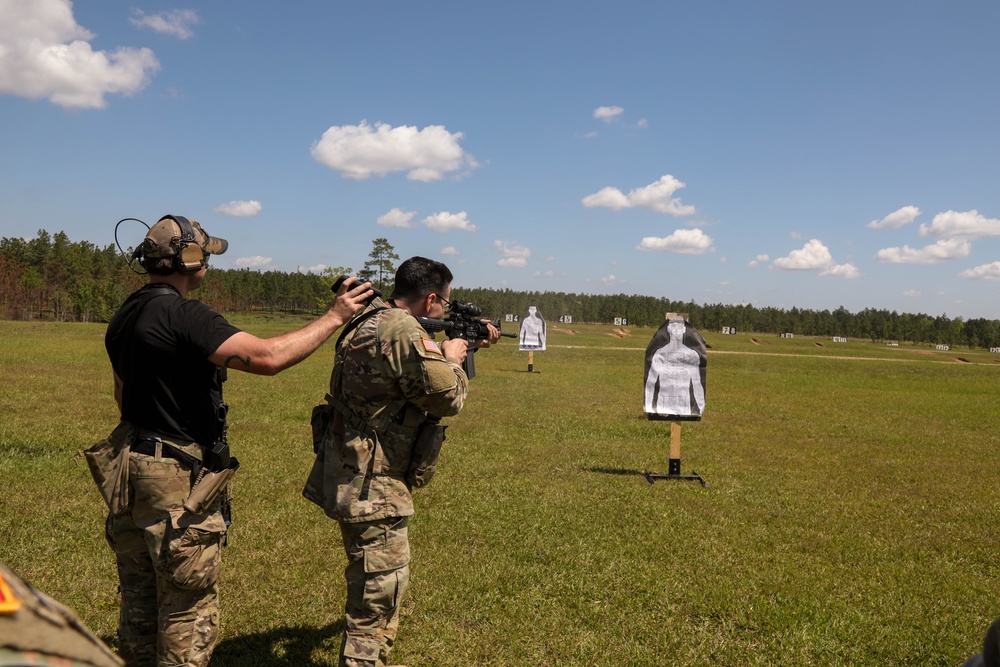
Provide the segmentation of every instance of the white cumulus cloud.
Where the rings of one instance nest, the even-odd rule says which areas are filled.
[[[515,242],[511,242],[500,240],[495,240],[494,245],[501,254],[501,259],[496,263],[500,266],[513,267],[522,267],[526,265],[527,261],[531,256],[531,252],[527,247],[520,245]]]
[[[67,108],[102,108],[106,106],[105,95],[118,93],[130,96],[148,84],[151,74],[160,68],[158,60],[149,48],[119,48],[113,52],[93,50],[89,42],[95,35],[76,23],[70,0],[0,0],[0,93],[35,99],[47,98],[54,104]]]
[[[866,226],[873,229],[897,229],[914,221],[921,213],[920,209],[915,206],[909,205],[901,208],[893,212],[879,220],[873,220]]]
[[[920,236],[977,238],[987,236],[1000,236],[1000,219],[993,219],[987,218],[975,210],[959,212],[949,210],[945,212],[937,214],[933,219],[930,226],[920,225]]]
[[[258,269],[265,268],[271,265],[272,261],[272,257],[255,256],[250,257],[238,258],[233,262],[234,266],[242,268],[245,267]]]
[[[414,211],[404,211],[396,206],[385,214],[377,217],[377,224],[385,227],[410,228],[414,226],[412,221],[416,214]]]
[[[833,265],[820,272],[820,276],[830,276],[848,279],[852,279],[860,277],[862,275],[859,269],[851,263],[845,263],[847,264]]]
[[[973,279],[979,279],[991,281],[1000,281],[1000,261],[978,266],[974,268],[963,271],[959,274],[962,277]]]
[[[184,40],[191,38],[193,34],[192,26],[200,23],[200,18],[196,10],[186,9],[178,9],[150,15],[146,14],[141,9],[135,8],[130,22],[137,27],[144,28],[149,28],[159,33],[174,36]]]
[[[772,264],[773,268],[784,270],[819,270],[819,275],[851,279],[857,278],[862,275],[858,268],[850,263],[836,264],[828,248],[819,239],[811,239],[800,249],[790,252],[788,256],[775,259]]]
[[[619,106],[601,106],[593,111],[593,118],[609,123],[615,118],[623,113],[624,109]]]
[[[750,268],[755,268],[761,264],[770,261],[769,255],[765,254],[759,254],[752,260],[748,262],[747,267]]]
[[[428,126],[422,129],[411,126],[393,127],[384,123],[378,123],[373,127],[363,120],[360,125],[331,126],[312,147],[311,153],[315,160],[339,172],[343,177],[361,180],[394,172],[407,172],[408,179],[426,182],[440,180],[449,173],[478,166],[476,161],[460,147],[459,142],[464,136],[462,132],[450,133],[444,126]]]
[[[468,220],[467,212],[452,213],[447,211],[444,211],[430,215],[421,222],[433,231],[444,232],[455,230],[473,232],[477,231],[477,227]]]
[[[971,245],[967,239],[943,239],[933,244],[917,250],[908,246],[886,248],[878,251],[875,256],[875,260],[886,263],[934,264],[966,257],[971,253]]]
[[[446,246],[439,251],[441,255],[451,256],[455,256],[459,255],[459,250],[453,246]]]
[[[788,256],[775,259],[771,266],[775,268],[786,270],[807,270],[824,269],[833,265],[833,258],[827,247],[817,239],[811,239],[800,249],[790,252]]]
[[[685,205],[681,203],[680,199],[672,197],[676,191],[687,185],[669,174],[661,177],[658,181],[643,187],[632,189],[627,195],[615,187],[606,187],[593,194],[587,196],[582,199],[583,205],[589,208],[604,207],[616,210],[627,208],[639,207],[675,216],[693,215],[697,209],[693,206]]]
[[[701,230],[697,228],[693,229],[679,229],[669,236],[664,238],[652,237],[644,237],[637,247],[638,250],[658,250],[690,255],[700,255],[712,250],[713,239]]]
[[[259,214],[262,209],[262,204],[256,200],[243,201],[235,200],[218,206],[213,210],[217,213],[231,217],[253,217]]]

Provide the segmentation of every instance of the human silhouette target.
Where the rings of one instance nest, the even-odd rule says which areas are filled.
[[[665,320],[656,332],[646,350],[645,363],[644,411],[651,417],[666,418],[677,420],[700,420],[705,407],[706,368],[707,364],[706,343],[701,334],[683,319],[671,318]]]
[[[519,351],[544,351],[546,348],[546,325],[540,313],[535,306],[528,307],[528,313],[521,321],[519,337]]]

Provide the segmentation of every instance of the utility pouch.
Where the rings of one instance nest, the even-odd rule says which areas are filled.
[[[110,435],[83,452],[93,478],[112,516],[119,517],[130,509],[132,499],[129,484],[129,455],[131,446],[138,432],[138,428],[127,422],[121,422]]]
[[[430,419],[421,425],[413,448],[406,480],[412,487],[419,488],[427,485],[435,473],[441,450],[445,437],[446,425],[441,425],[437,419]]]
[[[230,466],[220,471],[210,471],[203,468],[192,487],[188,497],[182,507],[189,512],[196,514],[200,514],[208,511],[214,502],[225,489],[228,483],[239,466],[239,460],[235,457],[230,457]]]
[[[321,448],[326,433],[328,429],[331,416],[332,406],[327,402],[315,406],[312,410],[311,422],[314,453],[318,454]]]

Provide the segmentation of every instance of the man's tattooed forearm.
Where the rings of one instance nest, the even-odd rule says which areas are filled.
[[[233,361],[238,361],[242,363],[245,368],[249,368],[251,363],[251,358],[249,355],[245,357],[241,357],[235,354],[229,356],[225,361],[225,367],[230,368]]]

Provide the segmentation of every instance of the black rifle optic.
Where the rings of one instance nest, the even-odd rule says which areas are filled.
[[[482,320],[482,309],[475,304],[458,301],[450,301],[448,319],[435,319],[423,317],[416,318],[421,325],[433,338],[436,331],[444,331],[450,339],[465,339],[469,344],[468,352],[463,366],[468,378],[472,379],[475,375],[474,355],[477,349],[476,345],[479,341],[489,339],[488,323]],[[500,332],[502,337],[516,338],[517,334]],[[491,323],[500,331],[501,326],[499,317]]]

